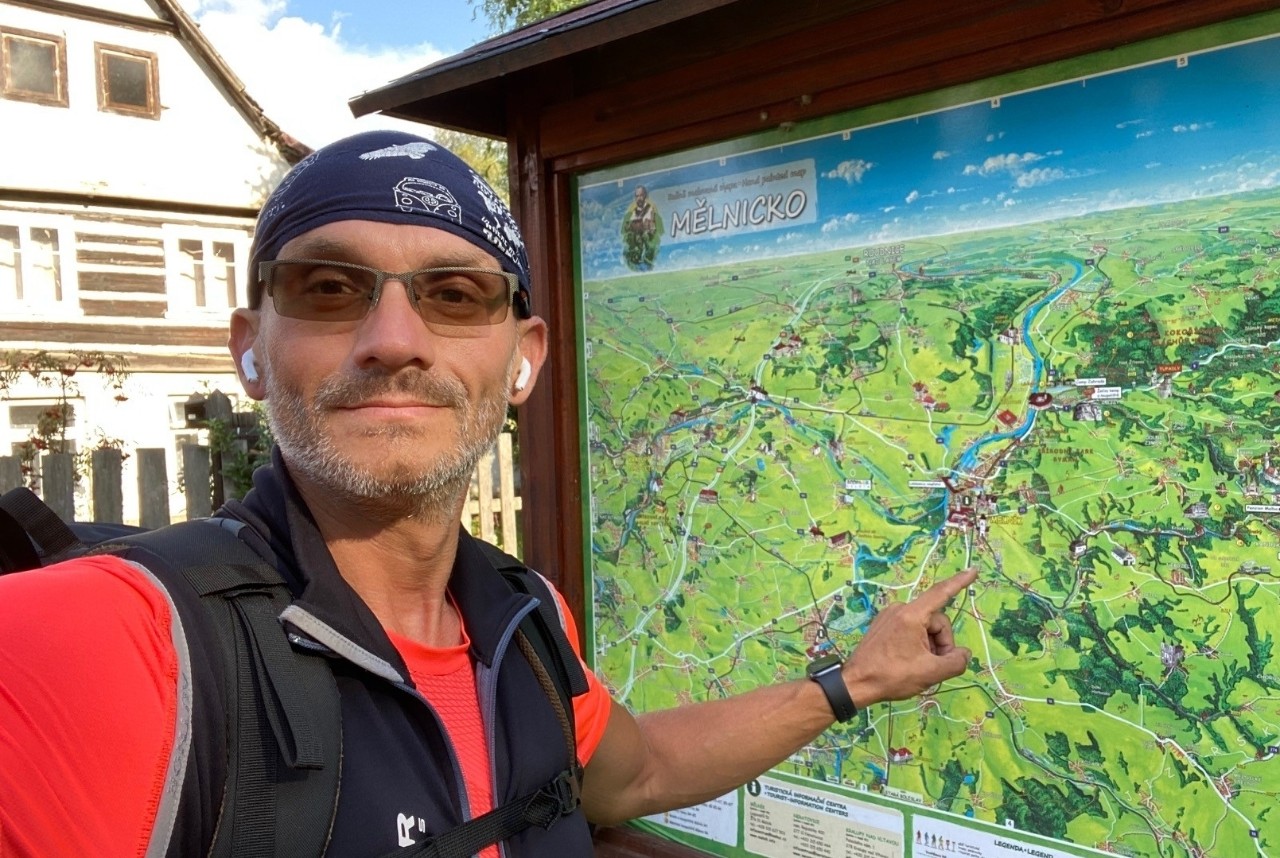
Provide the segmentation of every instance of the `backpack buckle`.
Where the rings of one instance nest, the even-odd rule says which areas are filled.
[[[581,803],[581,787],[579,771],[576,767],[562,772],[543,788],[542,792],[556,802],[556,818],[571,815],[577,810]],[[546,827],[551,826],[549,821]]]

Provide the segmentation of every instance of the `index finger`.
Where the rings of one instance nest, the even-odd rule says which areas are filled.
[[[937,582],[911,601],[931,613],[942,609],[956,595],[975,581],[978,573],[976,569],[969,569]]]

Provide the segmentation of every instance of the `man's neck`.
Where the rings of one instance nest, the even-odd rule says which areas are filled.
[[[423,644],[440,647],[456,645],[461,639],[460,619],[446,594],[457,551],[460,510],[437,514],[380,518],[376,513],[353,510],[349,504],[325,502],[332,496],[298,485],[342,577],[357,592],[385,628]]]

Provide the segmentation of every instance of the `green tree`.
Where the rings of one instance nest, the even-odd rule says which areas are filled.
[[[487,17],[497,32],[505,32],[546,18],[558,13],[583,5],[586,0],[472,0],[472,5],[477,7]]]
[[[509,200],[507,146],[504,140],[477,136],[447,129],[438,129],[433,137],[436,141],[462,159],[487,181],[504,200]]]

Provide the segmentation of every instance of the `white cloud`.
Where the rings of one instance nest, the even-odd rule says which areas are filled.
[[[1016,153],[1011,153],[989,157],[980,165],[967,164],[963,171],[963,175],[973,175],[990,176],[997,173],[1006,172],[1016,175],[1027,165],[1044,159],[1045,155],[1029,152],[1020,155]]]
[[[1135,134],[1135,139],[1142,139],[1153,135],[1156,132],[1153,130],[1144,130]]]
[[[1117,123],[1115,127],[1118,129],[1124,129],[1136,125],[1142,124],[1146,121],[1143,119],[1135,119],[1131,120],[1128,120]]]
[[[842,216],[831,219],[825,222],[821,228],[822,233],[827,234],[831,234],[841,232],[849,229],[859,222],[860,216],[855,213],[847,213]]]
[[[412,72],[445,56],[444,52],[425,42],[406,48],[376,48],[349,44],[342,39],[340,15],[327,26],[286,14],[286,0],[181,0],[208,38],[265,113],[287,133],[313,148],[354,132],[379,127],[402,128],[422,134],[430,134],[429,127],[378,116],[355,119],[346,103],[349,98]]]
[[[896,210],[897,206],[892,205],[881,208],[881,211],[887,214],[895,210]]]
[[[1145,169],[1149,170],[1158,168],[1162,166],[1162,162],[1154,161],[1146,164],[1144,166]]]
[[[1001,131],[1002,132],[988,134],[985,139],[988,143],[994,142],[1001,139],[1005,136],[1005,132]]]
[[[944,160],[950,157],[951,153],[945,150],[938,150],[933,153],[932,160]]]
[[[1020,174],[1016,178],[1016,185],[1020,188],[1029,188],[1066,178],[1068,174],[1060,168],[1035,168]]]
[[[1213,128],[1214,122],[1198,123],[1192,123],[1175,125],[1171,128],[1176,133],[1192,133]]]
[[[853,159],[842,162],[836,169],[825,174],[826,178],[845,180],[849,184],[860,183],[863,176],[867,171],[874,167],[874,163],[860,159]]]
[[[906,196],[905,201],[907,204],[911,204],[917,201],[920,197],[918,190],[913,190]]]
[[[1012,207],[1017,204],[1017,200],[1013,198],[1009,198],[1004,201],[1004,207],[1008,208]]]

